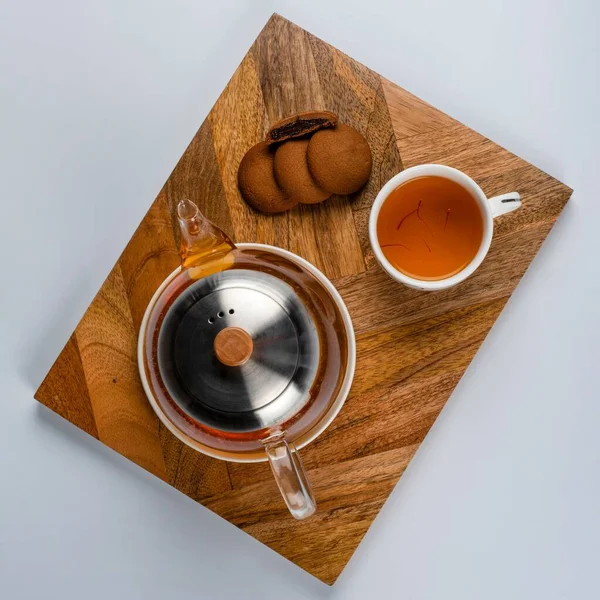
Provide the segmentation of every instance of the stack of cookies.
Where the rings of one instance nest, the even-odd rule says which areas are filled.
[[[336,115],[327,111],[312,111],[298,114],[279,121],[268,132],[266,141],[258,143],[249,150],[241,161],[238,172],[238,183],[240,191],[246,202],[255,209],[267,213],[276,213],[288,210],[299,204],[314,204],[322,202],[334,194],[346,195],[354,193],[363,187],[370,177],[372,166],[371,150],[365,138],[352,127],[339,123]]]

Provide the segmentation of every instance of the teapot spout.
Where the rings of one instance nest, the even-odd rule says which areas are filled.
[[[219,255],[227,254],[236,248],[234,244],[226,234],[202,215],[196,204],[187,199],[181,199],[177,206],[177,214],[181,232],[181,245],[180,249],[182,268],[186,269],[193,266],[198,266],[202,263],[212,261]]]

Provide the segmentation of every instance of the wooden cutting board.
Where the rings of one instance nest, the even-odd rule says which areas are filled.
[[[418,448],[568,200],[570,188],[390,82],[282,17],[274,15],[264,28],[196,134],[36,394],[38,400],[96,438],[229,521],[328,584],[336,580]],[[350,396],[333,425],[302,453],[317,498],[318,514],[300,523],[289,515],[266,464],[242,465],[213,460],[188,449],[161,425],[148,404],[138,376],[136,357],[137,334],[144,311],[156,287],[178,264],[179,231],[174,216],[175,203],[184,196],[196,202],[207,217],[238,241],[262,242],[286,248],[308,259],[332,279],[348,306],[357,335],[357,372]],[[367,226],[369,209],[379,188],[402,168],[433,162],[454,166],[472,176],[489,196],[515,190],[522,194],[523,208],[497,220],[490,254],[476,274],[460,286],[440,293],[423,293],[397,285],[376,264],[368,243]],[[374,170],[366,189],[353,197],[336,197],[318,206],[300,206],[289,213],[269,217],[252,211],[241,199],[236,184],[237,165],[248,148],[263,139],[270,123],[293,112],[325,108],[366,135],[374,155]]]

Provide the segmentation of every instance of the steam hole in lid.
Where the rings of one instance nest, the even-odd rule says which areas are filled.
[[[217,316],[220,318],[223,318],[224,314],[222,311],[220,311]]]
[[[213,317],[209,317],[208,319],[208,323],[210,324],[214,323],[214,319]]]
[[[229,309],[229,314],[234,314],[235,310],[234,312],[234,309]]]

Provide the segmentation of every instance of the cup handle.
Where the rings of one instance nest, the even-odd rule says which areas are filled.
[[[263,441],[269,462],[278,487],[289,510],[294,518],[301,520],[310,516],[316,511],[316,503],[299,455],[293,443],[288,443],[284,433],[279,433]]]
[[[516,192],[505,193],[488,199],[491,205],[493,219],[501,215],[508,213],[517,209],[521,206],[520,194]]]

